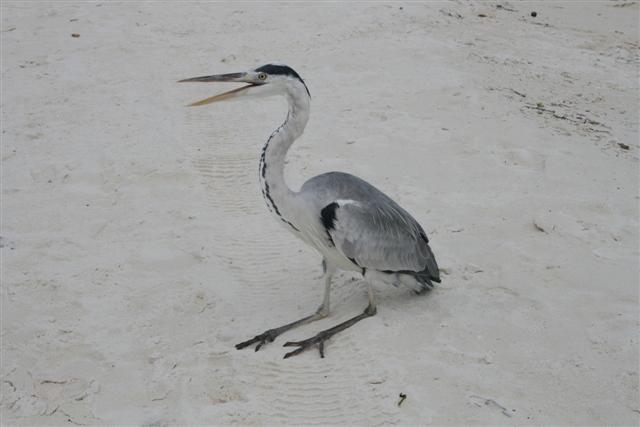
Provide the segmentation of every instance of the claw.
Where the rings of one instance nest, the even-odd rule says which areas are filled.
[[[258,342],[258,344],[255,349],[257,352],[264,343],[265,342],[263,340],[257,339],[258,337],[255,338],[235,345],[235,348],[239,350],[243,349],[257,342]]]
[[[283,358],[286,359],[290,357],[294,356],[304,351],[305,349],[304,347],[300,347],[300,348],[285,354]]]
[[[235,347],[238,351],[255,343],[258,343],[255,349],[256,353],[265,343],[273,342],[278,335],[276,331],[272,329],[267,331],[262,334],[258,335],[251,339],[240,343],[235,345]]]

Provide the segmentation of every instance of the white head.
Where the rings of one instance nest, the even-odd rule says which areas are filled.
[[[305,96],[310,97],[309,91],[301,77],[291,68],[283,64],[270,63],[246,72],[206,76],[191,78],[178,81],[181,82],[231,82],[248,83],[248,85],[217,95],[202,100],[189,105],[192,106],[197,106],[209,104],[214,102],[242,97],[262,97],[276,95],[289,95],[293,97]]]

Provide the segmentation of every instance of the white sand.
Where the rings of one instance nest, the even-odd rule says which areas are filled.
[[[640,419],[638,387],[638,2],[501,3],[373,4],[350,5],[158,3],[2,3],[2,424],[69,424],[330,424],[637,425]],[[360,312],[366,304],[365,288],[356,276],[341,275],[334,284],[332,316],[288,333],[258,352],[234,350],[233,344],[312,312],[321,301],[320,257],[277,225],[263,205],[256,177],[260,146],[286,115],[283,100],[256,100],[189,109],[183,105],[229,88],[212,85],[177,85],[176,79],[214,73],[240,71],[273,60],[285,61],[305,78],[312,94],[312,116],[305,135],[290,153],[288,175],[292,187],[325,170],[344,170],[362,177],[391,195],[425,226],[444,273],[442,287],[422,298],[404,290],[378,287],[379,313],[330,340],[324,360],[314,351],[283,361],[284,341],[306,337]],[[398,407],[399,393],[408,395]]]

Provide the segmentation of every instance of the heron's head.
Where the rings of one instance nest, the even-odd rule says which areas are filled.
[[[308,89],[300,76],[291,68],[283,64],[270,63],[249,71],[236,73],[214,75],[197,77],[181,80],[178,82],[228,82],[247,83],[246,85],[221,94],[216,95],[191,104],[188,106],[197,106],[209,104],[214,102],[243,97],[261,97],[275,95],[310,96]]]

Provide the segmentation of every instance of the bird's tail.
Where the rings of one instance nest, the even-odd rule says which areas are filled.
[[[432,283],[435,281],[439,283],[441,279],[433,280],[429,274],[422,274],[425,272],[418,272],[420,273],[404,274],[398,274],[397,276],[400,283],[414,291],[417,294],[422,294],[427,292],[433,289],[435,285]]]

